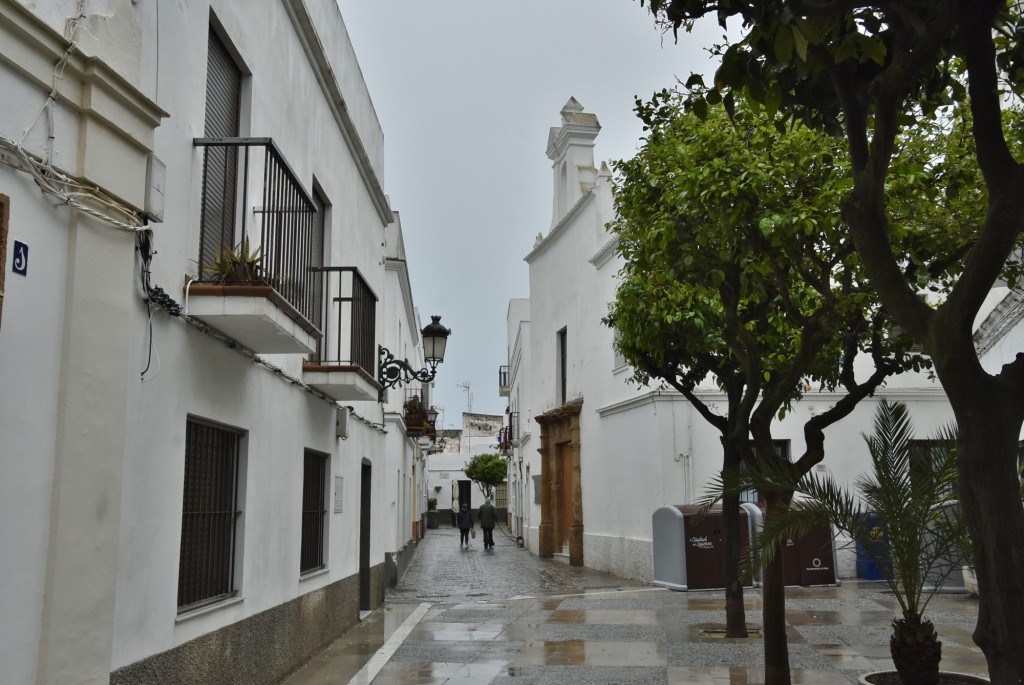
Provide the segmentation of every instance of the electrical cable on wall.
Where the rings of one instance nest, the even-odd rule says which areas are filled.
[[[78,49],[77,36],[80,28],[86,19],[86,0],[79,0],[76,14],[66,20],[65,34],[68,44],[53,69],[50,90],[31,122],[16,141],[0,135],[0,161],[10,167],[29,174],[43,193],[58,199],[61,204],[72,207],[121,230],[134,232],[146,229],[144,222],[137,211],[107,195],[97,187],[81,183],[70,176],[58,170],[53,164],[54,145],[56,137],[54,118],[54,107],[59,95],[59,87],[64,78],[64,71],[71,57]],[[44,156],[40,157],[26,150],[24,144],[28,136],[36,127],[41,120],[45,120],[47,129]]]

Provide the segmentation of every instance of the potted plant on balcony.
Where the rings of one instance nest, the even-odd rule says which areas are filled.
[[[406,429],[409,435],[419,435],[423,433],[426,420],[426,409],[418,395],[414,395],[406,401],[403,406]]]
[[[262,282],[260,271],[260,264],[262,260],[262,246],[258,246],[255,250],[251,250],[248,238],[233,247],[223,247],[216,260],[211,264],[203,265],[202,271],[218,283],[253,283]]]

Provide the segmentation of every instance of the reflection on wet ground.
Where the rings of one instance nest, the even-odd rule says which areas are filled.
[[[714,631],[725,623],[722,592],[673,592],[534,557],[496,533],[496,550],[459,550],[455,531],[440,529],[421,542],[413,562],[397,588],[389,589],[385,605],[287,680],[284,685],[363,684],[552,685],[566,683],[595,683],[601,685],[680,684],[752,685],[765,682],[761,640],[724,638]],[[794,685],[846,685],[866,671],[892,669],[888,644],[891,620],[899,613],[898,605],[880,582],[846,581],[839,587],[787,588],[787,621],[792,678]],[[977,616],[977,602],[964,595],[939,594],[927,610],[943,641],[943,670],[985,674],[986,662],[970,637]],[[761,626],[760,592],[746,590],[747,623]]]

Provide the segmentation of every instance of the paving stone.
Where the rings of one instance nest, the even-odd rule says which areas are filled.
[[[543,560],[518,547],[500,527],[495,532],[496,549],[484,551],[479,537],[469,549],[460,549],[455,528],[430,529],[396,587],[387,589],[385,607],[324,651],[282,685],[319,685],[374,682],[378,684],[557,685],[581,683],[601,685],[713,685],[725,682],[763,683],[763,643],[756,637],[738,640],[708,636],[701,627],[725,625],[724,598],[721,591],[674,592],[551,560]],[[887,668],[890,625],[899,608],[884,584],[852,581],[836,587],[786,588],[786,605],[790,659],[794,685],[848,685],[862,672]],[[969,640],[977,615],[977,602],[962,595],[936,595],[926,615],[934,621],[944,643],[943,668],[971,673],[984,672],[984,658]],[[760,589],[744,590],[747,625],[762,625]],[[382,648],[391,659],[370,660]]]

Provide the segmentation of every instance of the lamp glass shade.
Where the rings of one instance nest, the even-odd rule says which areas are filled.
[[[432,322],[422,329],[421,333],[423,341],[424,357],[427,362],[431,362],[438,363],[443,362],[444,358],[447,339],[451,332],[449,329],[440,324],[440,316],[432,316]]]
[[[428,422],[432,425],[436,425],[436,421],[439,411],[433,407],[426,410],[426,418]]]

